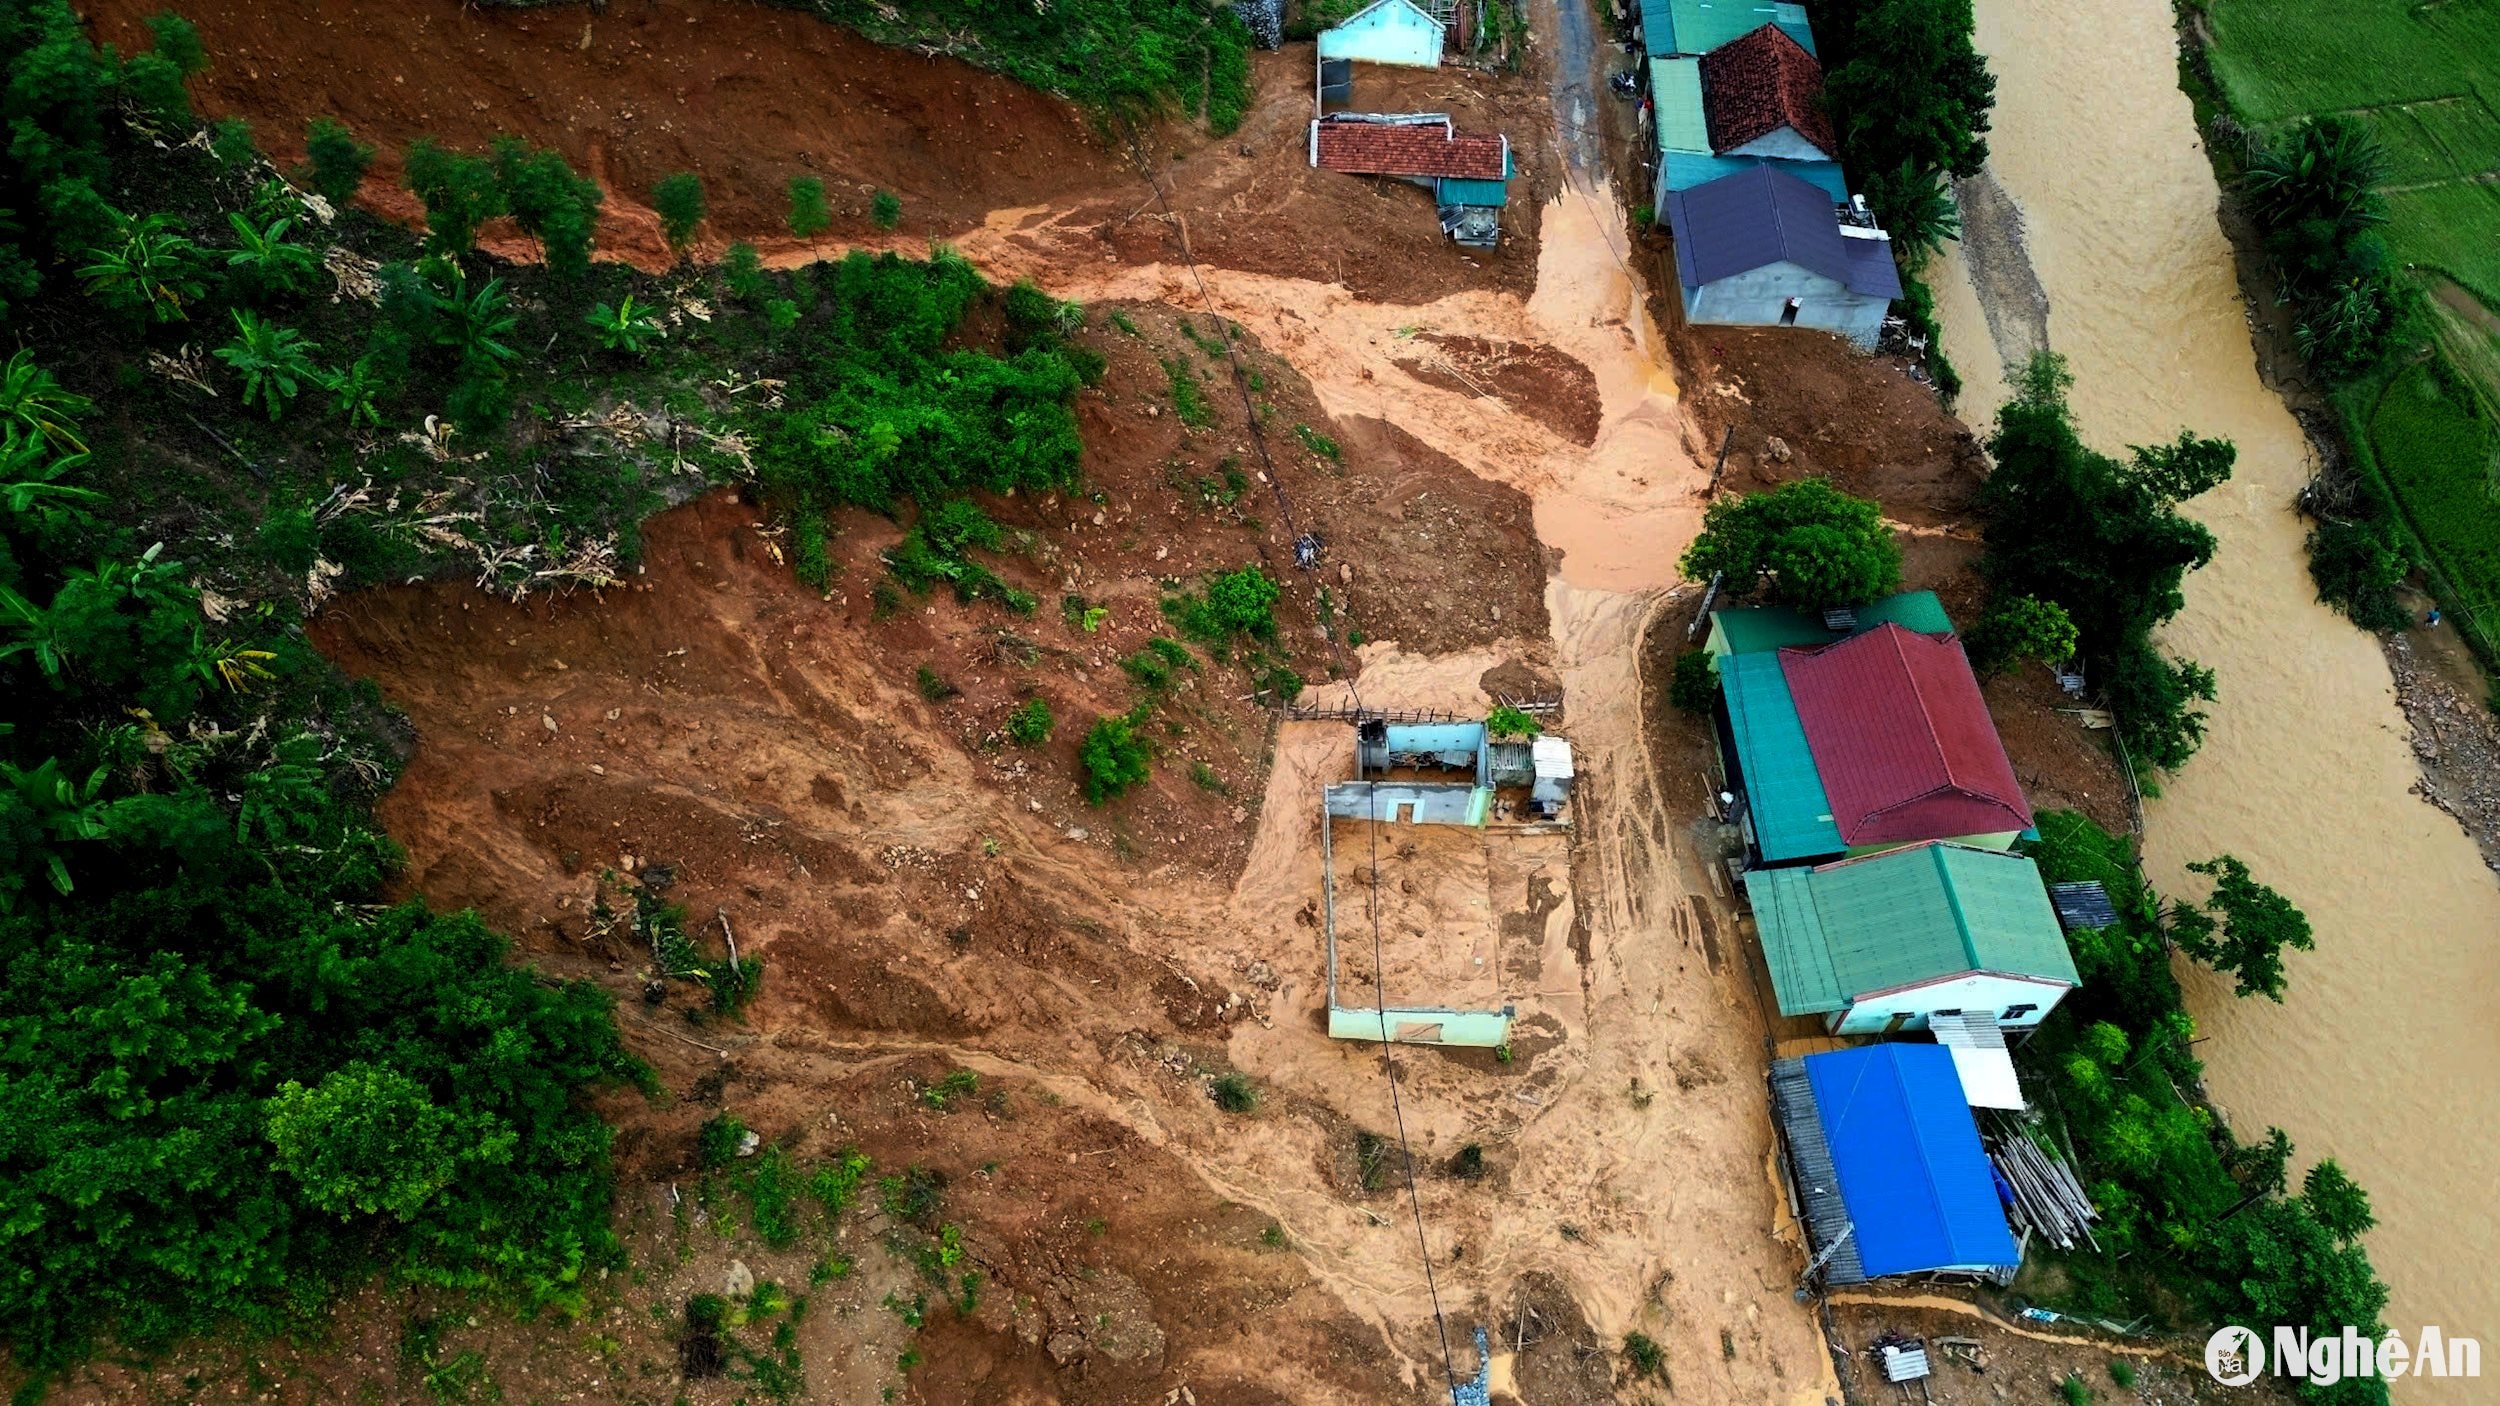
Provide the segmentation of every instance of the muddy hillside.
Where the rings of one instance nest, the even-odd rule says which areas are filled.
[[[1443,68],[1388,96],[1508,133],[1520,164],[1498,250],[1450,245],[1422,190],[1309,168],[1310,45],[1257,56],[1257,104],[1238,134],[1107,132],[1069,106],[953,61],[882,49],[794,13],[731,0],[521,9],[205,0],[186,8],[218,63],[196,86],[206,112],[244,117],[284,165],[312,116],[337,115],[384,151],[360,198],[409,219],[395,154],[422,135],[470,148],[508,131],[558,148],[608,189],[602,248],[656,266],[667,259],[642,193],[664,172],[700,170],[713,199],[704,253],[750,239],[777,262],[945,238],[995,282],[1026,278],[1089,309],[1081,339],[1109,369],[1075,400],[1086,453],[1080,490],[981,501],[1005,531],[995,571],[1033,610],[899,590],[882,561],[902,528],[863,511],[840,518],[824,590],[795,579],[784,526],[730,483],[653,518],[623,586],[511,603],[451,581],[339,599],[312,626],[317,645],[405,713],[407,770],[380,810],[426,900],[480,911],[549,971],[601,985],[656,1089],[613,1094],[622,1256],[582,1285],[578,1315],[517,1321],[430,1293],[376,1287],[316,1337],[92,1368],[61,1400],[175,1399],[246,1384],[261,1399],[1185,1403],[1431,1403],[1482,1370],[1497,1401],[1537,1406],[1676,1400],[1818,1406],[1843,1394],[1823,1325],[1793,1294],[1805,1261],[1776,1176],[1764,1090],[1765,998],[1705,813],[1710,735],[1664,700],[1700,596],[1675,570],[1713,492],[1824,473],[1889,505],[1917,584],[1970,608],[1972,439],[1901,366],[1819,339],[1678,330],[1606,170],[1633,171],[1630,107],[1591,105],[1617,55],[1540,8],[1521,72]],[[1574,749],[1569,820],[1421,840],[1321,817],[1322,788],[1352,774],[1353,728],[1274,707],[1298,680],[1302,705],[1474,716],[1521,702]],[[1393,1048],[1327,1036],[1329,891],[1348,981],[1499,1000],[1515,1017],[1501,1049]],[[2033,799],[2119,817],[2121,783],[2032,681],[2004,680],[2007,745]],[[1173,599],[1249,564],[1281,581],[1273,639],[1158,653]],[[1089,724],[1134,709],[1155,756],[1146,782],[1105,806],[1080,791],[1078,749]],[[806,173],[835,187],[836,225],[814,248],[781,234],[784,183]],[[752,984],[649,981],[676,941],[722,972],[760,960]],[[99,37],[127,41],[152,3],[96,6]],[[873,229],[876,190],[901,197],[900,231]]]
[[[381,148],[362,197],[378,211],[415,223],[422,210],[401,184],[400,153],[421,135],[466,151],[509,133],[555,149],[606,189],[600,247],[656,268],[670,259],[647,194],[669,172],[700,172],[712,197],[704,249],[715,255],[733,241],[804,251],[786,227],[786,182],[804,174],[824,179],[834,220],[825,247],[875,236],[870,201],[882,189],[901,199],[900,245],[914,249],[1046,207],[1085,236],[1093,259],[1148,263],[1167,257],[1170,225],[1142,170],[1157,174],[1173,219],[1211,262],[1408,298],[1485,285],[1524,291],[1533,275],[1538,200],[1516,201],[1503,249],[1470,254],[1442,238],[1426,195],[1410,185],[1316,172],[1303,158],[1310,114],[1309,47],[1256,56],[1257,105],[1239,131],[1219,141],[1189,127],[1114,128],[1049,95],[951,59],[883,48],[826,23],[754,0],[627,0],[598,6],[472,7],[436,0],[380,8],[328,0],[306,7],[209,0],[183,7],[217,61],[192,87],[203,116],[241,116],[282,167],[302,161],[307,121],[330,115]],[[1408,96],[1471,126],[1514,130],[1521,174],[1542,199],[1556,178],[1531,141],[1545,95],[1528,75],[1471,74]],[[145,19],[163,6],[112,0],[89,10],[99,40],[145,49]],[[528,242],[489,229],[485,244],[523,253]]]

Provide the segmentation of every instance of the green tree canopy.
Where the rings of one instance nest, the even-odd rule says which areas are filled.
[[[406,184],[424,205],[427,213],[428,248],[445,256],[463,256],[473,249],[478,230],[485,221],[506,212],[507,207],[492,164],[484,158],[450,152],[428,138],[420,138],[409,145],[403,160]]]
[[[1744,596],[1765,588],[1775,602],[1807,610],[1864,604],[1899,589],[1901,553],[1876,504],[1844,494],[1823,479],[1808,479],[1763,492],[1717,499],[1706,511],[1703,530],[1682,558],[1681,571],[1690,579],[1722,574],[1731,593]]]
[[[455,1122],[415,1081],[391,1069],[356,1061],[329,1072],[312,1089],[289,1079],[268,1102],[267,1135],[276,1152],[277,1167],[296,1180],[310,1204],[337,1215],[389,1213],[404,1220],[417,1215],[452,1181],[457,1160],[449,1140]]]
[[[2184,953],[2215,970],[2235,977],[2239,996],[2261,994],[2280,1003],[2286,980],[2281,953],[2287,948],[2304,952],[2315,947],[2311,927],[2304,914],[2279,892],[2255,880],[2244,861],[2227,854],[2186,867],[2216,880],[2214,890],[2201,907],[2182,900],[2172,905],[2169,934]]]
[[[652,206],[661,221],[663,233],[673,253],[683,259],[707,212],[707,202],[701,179],[691,172],[676,172],[661,178],[651,193]]]
[[[1088,804],[1101,805],[1147,779],[1151,769],[1152,752],[1146,740],[1138,735],[1134,723],[1126,717],[1101,717],[1091,726],[1080,747],[1080,783]]]
[[[830,227],[831,220],[824,183],[821,178],[809,174],[791,178],[787,187],[789,206],[787,221],[794,235],[812,243]]]
[[[1966,639],[1974,665],[1983,673],[2000,673],[2026,661],[2058,666],[2074,656],[2079,634],[2068,612],[2059,604],[2024,594],[1994,598]]]
[[[307,135],[307,181],[335,208],[344,209],[356,194],[376,152],[371,146],[358,142],[348,128],[333,117],[323,116],[310,119]]]
[[[1984,163],[1996,85],[1973,41],[1973,10],[1970,0],[1847,0],[1832,10],[1836,24],[1824,25],[1846,57],[1829,71],[1824,91],[1853,170],[1871,172],[1949,173],[1957,178],[1976,175]]]

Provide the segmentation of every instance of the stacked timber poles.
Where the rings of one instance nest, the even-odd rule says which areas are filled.
[[[2100,1248],[2089,1227],[2099,1214],[2067,1162],[2044,1153],[2028,1130],[2011,1120],[1999,1119],[1993,1133],[1992,1162],[2012,1193],[2017,1217],[2060,1249],[2071,1249],[2078,1239],[2088,1242],[2097,1253]]]

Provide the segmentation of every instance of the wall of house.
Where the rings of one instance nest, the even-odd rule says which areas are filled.
[[[1433,68],[1439,67],[1444,37],[1440,25],[1420,11],[1389,4],[1352,17],[1347,23],[1321,33],[1318,38],[1319,58]]]
[[[1490,1048],[1507,1044],[1514,1008],[1506,1007],[1498,1011],[1467,1011],[1427,1008],[1390,1008],[1385,1012],[1390,1042]],[[1352,1008],[1331,1006],[1328,1011],[1328,1033],[1332,1039],[1380,1041],[1384,1012],[1372,1007]]]
[[[1410,782],[1385,783],[1338,783],[1327,788],[1324,794],[1326,813],[1332,817],[1398,823],[1422,823],[1482,826],[1489,812],[1492,790],[1471,785]]]
[[[1861,346],[1871,348],[1878,339],[1889,300],[1852,293],[1845,285],[1784,260],[1682,292],[1687,319],[1700,324],[1779,325],[1788,298],[1802,299],[1795,325],[1837,332]]]
[[[1910,1016],[1901,1029],[1924,1030],[1927,1016],[1942,1009],[1993,1013],[2009,1031],[2035,1026],[2067,991],[2063,985],[1989,973],[1968,973],[1934,982],[1859,998],[1856,1003],[1827,1017],[1827,1027],[1837,1034],[1862,1035],[1883,1033],[1896,1013]],[[2034,1004],[2037,1009],[2009,1019],[2005,1013],[2020,1004]]]
[[[1819,148],[1799,134],[1793,127],[1783,126],[1752,141],[1731,149],[1721,155],[1751,156],[1791,161],[1818,161],[1830,159],[1832,154]]]
[[[1944,842],[1995,851],[2011,850],[2022,831],[1952,837],[1941,837]],[[1922,841],[1904,841],[1851,847],[1846,853],[1846,858],[1855,858],[1902,848]]]

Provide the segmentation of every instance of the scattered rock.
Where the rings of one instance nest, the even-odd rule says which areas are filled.
[[[755,1275],[742,1260],[732,1260],[724,1276],[724,1295],[735,1300],[744,1300],[753,1293],[756,1282]]]

